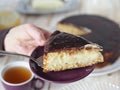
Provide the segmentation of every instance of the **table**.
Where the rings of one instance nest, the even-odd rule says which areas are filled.
[[[58,21],[68,16],[82,14],[98,14],[106,17],[111,19],[120,24],[120,17],[119,19],[120,14],[117,10],[120,6],[120,4],[118,6],[117,2],[119,2],[120,3],[119,0],[115,0],[117,1],[112,4],[111,3],[111,2],[108,1],[110,0],[101,0],[101,2],[104,1],[109,4],[111,4],[109,5],[108,5],[109,7],[107,8],[105,8],[104,4],[102,9],[100,8],[96,8],[96,7],[98,6],[93,4],[96,3],[94,2],[98,0],[90,0],[82,1],[80,0],[80,6],[75,10],[70,12],[57,14],[40,15],[21,15],[22,19],[22,23],[24,24],[25,23],[29,23],[34,24],[39,27],[43,28],[51,32],[52,32],[56,29],[56,25]],[[93,76],[89,76],[79,81],[72,83],[73,85],[82,83],[82,82],[86,83],[84,82],[89,82],[94,83],[94,81],[109,82],[107,83],[113,84],[117,86],[119,86],[120,86],[120,70],[118,71],[117,71],[113,73],[105,75],[92,77]],[[45,85],[43,89],[41,90],[58,90],[70,84],[58,84],[47,82],[45,82]],[[6,7],[15,9],[16,6],[19,1],[20,0],[2,0],[0,3],[0,4],[2,7]],[[0,65],[0,69],[5,65],[10,62],[17,60],[18,60],[18,57],[14,57],[14,59],[12,56],[11,58],[5,57],[0,57],[0,61],[1,61]],[[111,10],[107,12],[106,12],[109,8],[110,6],[111,5],[112,5],[116,7],[112,8],[115,10]],[[0,84],[0,90],[4,90],[4,89],[1,83]],[[19,60],[26,60],[22,57],[19,57]],[[92,5],[90,9],[88,3],[89,5],[91,1],[91,5]],[[94,6],[94,7],[97,9],[92,11],[92,9],[94,9],[93,6]],[[118,87],[118,89],[117,90],[119,89],[120,90],[120,88]],[[99,0],[98,4],[100,2]],[[10,59],[12,58],[12,60]],[[106,9],[103,9],[104,8]]]

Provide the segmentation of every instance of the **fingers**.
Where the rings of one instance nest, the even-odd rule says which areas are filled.
[[[43,29],[39,27],[36,27],[40,30],[41,30],[47,40],[51,34],[51,32],[47,32],[49,31]]]
[[[49,37],[51,34],[51,33],[47,31],[42,29],[30,24],[24,24],[26,25],[21,25],[10,30],[10,32],[6,35],[4,45],[5,43],[5,50],[8,51],[19,53],[27,55],[31,55],[32,51],[38,46],[44,46],[46,41]]]
[[[26,24],[26,31],[32,38],[36,40],[37,43],[41,46],[43,46],[45,44],[46,40],[50,35],[51,34],[47,31],[42,29],[30,24]]]

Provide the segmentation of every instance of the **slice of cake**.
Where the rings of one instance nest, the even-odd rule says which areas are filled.
[[[78,68],[83,67],[90,66],[97,63],[105,61],[103,59],[103,57],[100,51],[102,51],[102,47],[96,44],[94,44],[81,37],[70,34],[63,32],[62,32],[57,31],[53,33],[47,41],[44,49],[45,55],[44,53],[43,59],[43,63],[44,67],[43,71],[45,72],[54,71],[60,71],[70,69]]]

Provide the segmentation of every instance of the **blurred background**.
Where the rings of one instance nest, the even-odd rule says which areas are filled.
[[[119,12],[120,4],[120,0],[43,0],[45,1],[41,0],[0,0],[0,29],[2,29],[12,27],[20,24],[27,23],[31,23],[37,25],[37,26],[45,28],[45,29],[53,31],[55,28],[56,23],[62,19],[68,16],[80,14],[91,14],[100,15],[108,18],[120,24],[120,10]]]
[[[120,25],[120,0],[0,0],[0,30],[1,30],[14,27],[25,23],[30,23],[42,28],[43,28],[51,32],[55,31],[56,30],[56,26],[59,21],[66,17],[75,15],[90,14],[102,16],[114,21]],[[77,85],[77,87],[81,87],[78,85],[83,85],[82,83],[84,82],[84,86],[85,84],[88,88],[82,90],[120,90],[120,67],[116,72],[99,76],[95,77],[97,76],[89,77],[84,79],[79,82],[73,83],[72,85],[76,87],[75,85]],[[47,83],[44,90],[58,90],[61,86],[53,84],[54,83],[49,83],[45,82]],[[1,59],[1,66],[9,62],[9,60],[5,58],[6,60],[2,61]],[[97,86],[93,84],[97,84],[100,89],[89,89],[91,86],[92,85],[96,87],[98,87]],[[108,87],[100,87],[103,86],[105,85]],[[64,90],[71,90],[69,89],[61,89]],[[97,83],[90,83],[93,82],[99,82]],[[2,86],[1,88],[0,86],[1,90],[3,90]],[[71,86],[70,84],[69,87]],[[107,88],[110,87],[109,89]],[[80,89],[75,89],[78,90]]]

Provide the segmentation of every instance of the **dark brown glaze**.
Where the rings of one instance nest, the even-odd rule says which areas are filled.
[[[106,18],[98,16],[92,15],[80,15],[76,16],[73,16],[66,18],[58,23],[65,24],[67,24],[75,26],[79,28],[81,27],[85,27],[92,30],[92,32],[86,35],[81,35],[85,38],[91,41],[92,42],[96,43],[102,46],[103,46],[103,53],[105,60],[105,62],[99,65],[98,66],[100,67],[108,65],[106,64],[111,64],[115,62],[116,60],[120,55],[120,30],[119,25],[112,21]]]
[[[75,48],[73,47],[77,48],[81,48],[85,45],[90,43],[90,42],[81,37],[75,36],[71,34],[66,33],[58,31],[55,31],[50,37],[47,41],[45,47],[44,52],[45,50],[45,53],[57,51],[66,49]]]

